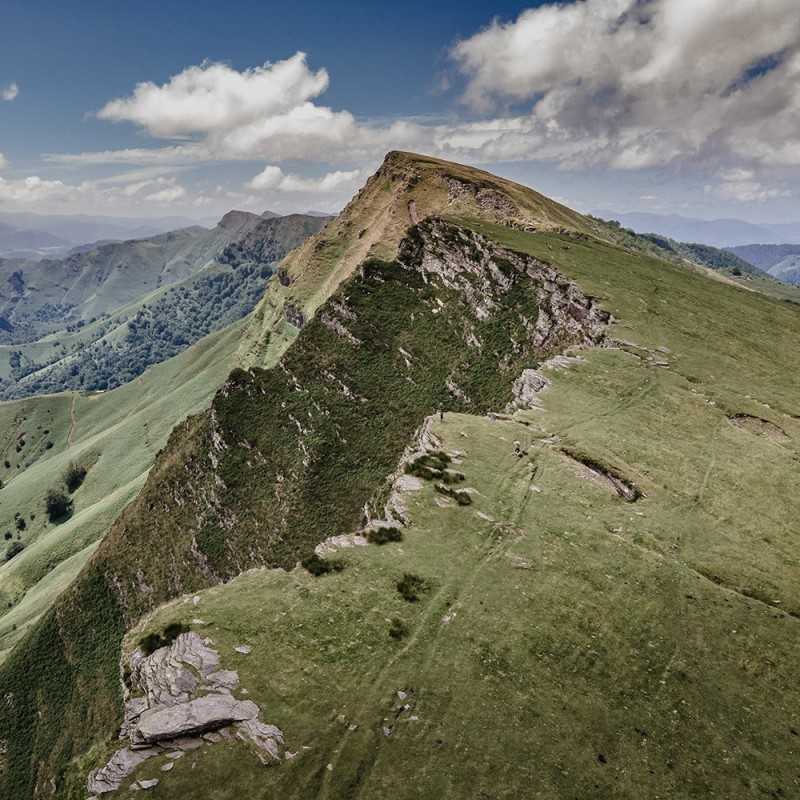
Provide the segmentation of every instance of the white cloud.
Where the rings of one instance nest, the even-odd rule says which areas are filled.
[[[720,176],[723,181],[716,186],[709,185],[705,187],[707,193],[712,192],[723,199],[743,203],[762,203],[775,198],[791,196],[791,191],[785,188],[777,187],[768,187],[755,178],[755,174],[749,170],[735,168],[724,172]]]
[[[0,90],[0,98],[5,101],[11,101],[15,100],[19,93],[19,88],[17,83],[12,83]]]
[[[196,163],[214,160],[210,153],[202,145],[189,144],[164,147],[144,148],[129,148],[114,150],[97,151],[71,154],[67,153],[46,153],[43,157],[45,161],[71,165],[114,164],[125,165],[152,164],[162,164],[172,166]]]
[[[514,23],[493,22],[487,29],[457,44],[452,55],[468,81],[464,99],[475,108],[484,111],[503,101],[533,103],[527,129],[534,143],[540,142],[558,159],[570,164],[602,164],[624,169],[659,166],[680,158],[700,157],[707,151],[735,154],[763,161],[800,163],[800,21],[795,0],[737,0],[589,0],[579,3],[548,5],[523,12]]]
[[[18,180],[6,180],[0,177],[0,202],[6,201],[23,205],[37,203],[63,197],[69,193],[71,189],[61,181],[44,180],[37,176],[31,176]]]
[[[0,207],[7,206],[16,208],[35,207],[39,210],[45,210],[63,213],[81,211],[89,213],[106,213],[110,211],[128,212],[134,210],[147,211],[151,204],[168,205],[187,198],[187,190],[173,177],[162,177],[135,182],[127,182],[120,180],[116,183],[108,184],[98,181],[85,181],[75,184],[67,183],[60,180],[47,180],[35,175],[20,179],[0,179]]]
[[[206,63],[186,69],[161,87],[149,81],[138,84],[131,97],[111,101],[97,114],[100,118],[118,121],[132,121],[142,126],[155,136],[166,137],[204,132],[225,131],[285,113],[319,95],[327,89],[329,81],[327,72],[323,69],[313,72],[307,66],[305,53],[299,52],[289,59],[239,72],[224,64]]]
[[[331,81],[325,69],[311,69],[305,54],[243,70],[212,62],[188,67],[162,83],[142,82],[127,96],[111,100],[97,114],[103,119],[134,124],[159,141],[141,147],[45,156],[45,161],[76,167],[98,164],[139,165],[125,184],[108,179],[117,196],[141,203],[145,197],[174,195],[177,184],[151,182],[171,171],[225,161],[253,161],[268,164],[240,193],[199,191],[215,207],[226,201],[239,207],[264,202],[262,192],[276,191],[275,206],[299,201],[291,193],[325,193],[325,202],[338,203],[389,149],[414,150],[473,164],[524,161],[552,162],[565,169],[590,167],[637,172],[675,166],[674,175],[699,175],[710,186],[707,197],[756,203],[787,196],[789,183],[800,176],[800,17],[792,0],[576,0],[538,6],[509,21],[497,21],[452,48],[451,86],[464,82],[463,98],[471,112],[448,119],[362,120],[346,109],[332,109],[321,100]],[[318,178],[304,177],[285,166],[293,160],[324,164],[329,171]],[[171,202],[190,204],[191,199],[182,195]],[[781,169],[780,182],[769,170]],[[95,192],[106,179],[94,181]]]
[[[186,196],[186,190],[180,186],[172,186],[160,190],[146,196],[145,200],[152,202],[163,204],[169,204]]]
[[[284,173],[279,166],[268,165],[264,170],[253,178],[248,184],[248,188],[258,191],[271,190],[287,192],[331,192],[346,186],[354,186],[357,181],[362,174],[360,170],[330,172],[318,178],[310,178]]]

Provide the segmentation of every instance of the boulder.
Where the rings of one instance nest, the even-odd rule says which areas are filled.
[[[256,718],[259,712],[258,706],[250,700],[240,701],[228,694],[210,694],[177,705],[157,706],[149,709],[140,716],[130,736],[133,743],[152,743],[184,736],[197,735],[220,728],[235,722],[239,722]]]

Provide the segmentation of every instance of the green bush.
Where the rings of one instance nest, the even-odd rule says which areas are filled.
[[[45,499],[45,509],[49,519],[53,523],[61,521],[67,518],[71,514],[73,506],[72,501],[63,491],[51,489],[48,493]]]
[[[143,637],[139,643],[139,647],[147,657],[157,650],[163,647],[169,646],[180,634],[190,632],[190,627],[184,624],[175,622],[170,624],[165,627],[162,633],[153,632]]]
[[[441,494],[455,499],[458,504],[462,506],[467,506],[472,504],[472,499],[469,493],[463,490],[453,489],[443,483],[437,483],[434,488],[438,492]]]
[[[345,565],[342,561],[338,560],[330,561],[322,558],[315,553],[313,553],[301,561],[302,567],[316,577],[333,572],[339,572],[343,570]]]
[[[408,627],[399,617],[394,617],[391,621],[389,629],[389,636],[393,639],[400,641],[407,636],[409,631]]]
[[[367,531],[366,537],[368,542],[372,544],[382,545],[391,542],[397,542],[403,540],[402,532],[398,527],[384,526],[372,528]]]
[[[6,561],[9,561],[24,550],[25,546],[22,542],[18,541],[13,541],[9,546],[6,551],[5,558]]]
[[[417,602],[421,594],[427,591],[429,587],[427,581],[419,576],[411,573],[404,573],[403,577],[397,582],[396,587],[398,591],[406,602]]]
[[[65,485],[70,494],[74,493],[81,486],[85,479],[87,471],[84,467],[71,462],[66,469],[62,476]]]
[[[425,453],[406,465],[406,472],[426,480],[441,479],[451,460],[450,456],[443,451],[437,451],[432,453]]]

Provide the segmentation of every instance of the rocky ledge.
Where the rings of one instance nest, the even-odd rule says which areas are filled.
[[[89,793],[96,796],[118,790],[139,765],[153,756],[166,755],[173,759],[206,743],[212,743],[237,738],[251,744],[261,761],[266,764],[280,761],[283,756],[283,735],[279,728],[259,720],[261,709],[254,701],[237,699],[232,692],[239,686],[238,672],[220,669],[220,658],[211,640],[190,632],[181,634],[171,643],[146,656],[138,648],[129,659],[130,676],[126,691],[125,715],[119,738],[128,744],[116,751],[106,764],[89,775],[87,786]]]

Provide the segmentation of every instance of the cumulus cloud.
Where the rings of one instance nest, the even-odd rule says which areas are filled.
[[[452,56],[467,79],[464,101],[483,112],[503,102],[532,102],[532,111],[525,125],[527,135],[566,163],[607,165],[625,169],[651,167],[720,150],[764,162],[800,163],[800,21],[795,0],[737,0],[589,0],[579,3],[548,5],[524,12],[512,23],[493,22],[488,28],[454,46]]]
[[[330,192],[348,186],[353,186],[362,174],[360,170],[330,172],[318,178],[310,178],[284,173],[279,166],[268,165],[264,170],[253,178],[248,184],[248,188],[258,191],[270,190],[288,192]]]
[[[0,202],[5,201],[26,205],[63,197],[69,193],[70,187],[58,180],[45,180],[37,176],[30,176],[19,180],[6,180],[0,177]]]
[[[12,83],[0,90],[0,98],[5,101],[11,101],[15,100],[19,93],[19,88],[17,83]]]
[[[224,64],[206,63],[186,69],[161,86],[148,81],[138,84],[131,97],[111,101],[97,114],[102,119],[132,121],[144,127],[155,136],[166,137],[204,132],[225,131],[263,119],[283,114],[318,96],[328,88],[329,80],[326,70],[311,71],[306,62],[306,53],[299,52],[287,60],[239,72]]]

